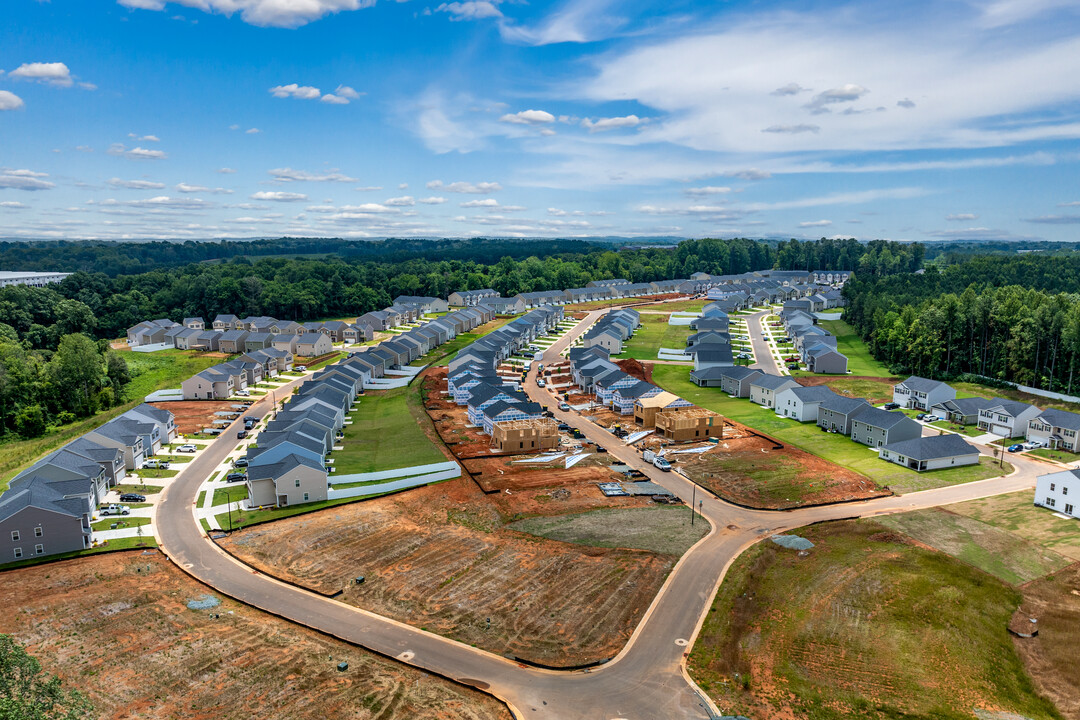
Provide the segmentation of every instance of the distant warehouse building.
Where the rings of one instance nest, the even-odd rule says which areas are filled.
[[[23,285],[35,287],[44,287],[50,284],[59,283],[72,273],[50,272],[30,272],[0,271],[0,287],[5,287],[13,285]]]

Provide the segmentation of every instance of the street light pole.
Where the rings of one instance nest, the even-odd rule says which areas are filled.
[[[695,518],[696,494],[696,482],[693,486],[693,491],[691,507],[691,524],[693,527]]]
[[[233,529],[232,510],[231,490],[226,488],[226,493],[228,505],[228,513],[229,517],[230,533]]]

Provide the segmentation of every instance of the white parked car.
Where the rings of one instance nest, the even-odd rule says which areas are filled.
[[[249,396],[250,392],[248,390],[244,389],[245,390],[239,390],[235,392],[235,395],[240,396]]]
[[[1027,441],[1022,443],[1022,447],[1026,450],[1032,450],[1041,447],[1042,443],[1035,441]]]
[[[177,447],[177,452],[190,453],[195,453],[197,450],[197,446],[193,444],[185,444]]]

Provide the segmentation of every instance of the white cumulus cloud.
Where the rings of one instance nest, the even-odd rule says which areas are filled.
[[[420,198],[417,202],[428,205],[435,205],[442,204],[447,202],[446,198],[435,196],[424,198]]]
[[[621,128],[637,127],[646,121],[632,114],[631,115],[620,117],[600,118],[594,121],[588,118],[581,120],[581,126],[587,129],[591,132],[599,132]]]
[[[24,101],[15,94],[5,90],[0,90],[0,111],[20,109],[24,107]]]
[[[270,88],[269,92],[275,97],[280,98],[287,98],[292,97],[300,99],[319,99],[322,93],[318,88],[311,86],[301,86],[296,83],[292,83],[287,85],[281,85]]]
[[[385,201],[384,205],[391,207],[407,207],[415,205],[416,201],[412,196],[402,196],[400,197],[391,198]]]
[[[815,221],[807,221],[801,222],[797,225],[801,228],[805,228],[826,227],[832,225],[832,221],[828,220],[819,220]]]
[[[532,125],[537,125],[551,123],[555,122],[555,116],[546,111],[530,109],[510,114],[505,114],[499,118],[500,122],[515,124]]]
[[[56,187],[54,183],[44,179],[50,176],[46,173],[37,172],[24,169],[0,169],[0,188],[7,188],[31,191],[47,190]]]
[[[268,170],[268,174],[272,176],[275,182],[346,182],[351,183],[359,180],[343,174],[334,169],[321,173],[314,173],[302,170],[296,170],[288,167]]]
[[[109,180],[108,184],[113,187],[119,188],[136,189],[164,189],[165,183],[145,180],[125,180],[114,177]]]
[[[490,194],[501,190],[502,186],[496,182],[488,182],[472,183],[460,181],[448,184],[444,184],[441,180],[435,180],[427,183],[427,189],[440,189],[447,192],[470,194]]]
[[[465,208],[494,208],[499,207],[498,201],[492,198],[487,198],[485,199],[478,199],[460,203],[460,207]]]
[[[67,65],[61,62],[34,62],[23,64],[8,73],[9,77],[24,79],[45,83],[60,87],[70,87],[73,83],[73,79]]]
[[[230,16],[238,12],[243,21],[253,25],[292,28],[298,27],[317,20],[327,15],[344,11],[353,11],[372,7],[376,4],[376,0],[170,0],[174,3],[198,9],[210,13],[217,13]],[[165,10],[166,0],[117,0],[119,4],[129,8],[158,11]]]
[[[306,194],[278,191],[259,191],[249,197],[254,200],[259,200],[283,202],[307,201],[308,197]]]
[[[451,20],[473,20],[487,18],[500,18],[504,16],[492,1],[485,0],[468,0],[464,2],[441,3],[434,11],[451,14]]]

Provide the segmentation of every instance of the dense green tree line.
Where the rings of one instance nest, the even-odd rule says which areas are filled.
[[[902,243],[878,240],[867,243],[861,243],[853,239],[836,239],[824,238],[811,242],[792,240],[780,244],[776,252],[776,268],[783,270],[852,270],[860,277],[870,278],[913,272],[922,266],[926,249],[924,245],[917,243]]]
[[[849,303],[844,316],[867,342],[872,353],[899,373],[908,372],[941,379],[969,373],[1071,394],[1080,384],[1080,270],[1080,255],[1047,256],[1024,255],[1006,259],[1000,256],[976,256],[943,268],[930,267],[924,275],[902,275],[886,278],[859,278],[844,288]]]
[[[43,434],[49,425],[66,423],[81,417],[86,417],[123,401],[125,385],[131,380],[127,365],[122,357],[108,349],[107,341],[96,341],[79,332],[60,337],[55,351],[27,348],[9,325],[0,324],[0,435],[15,432],[24,437],[35,437]]]

